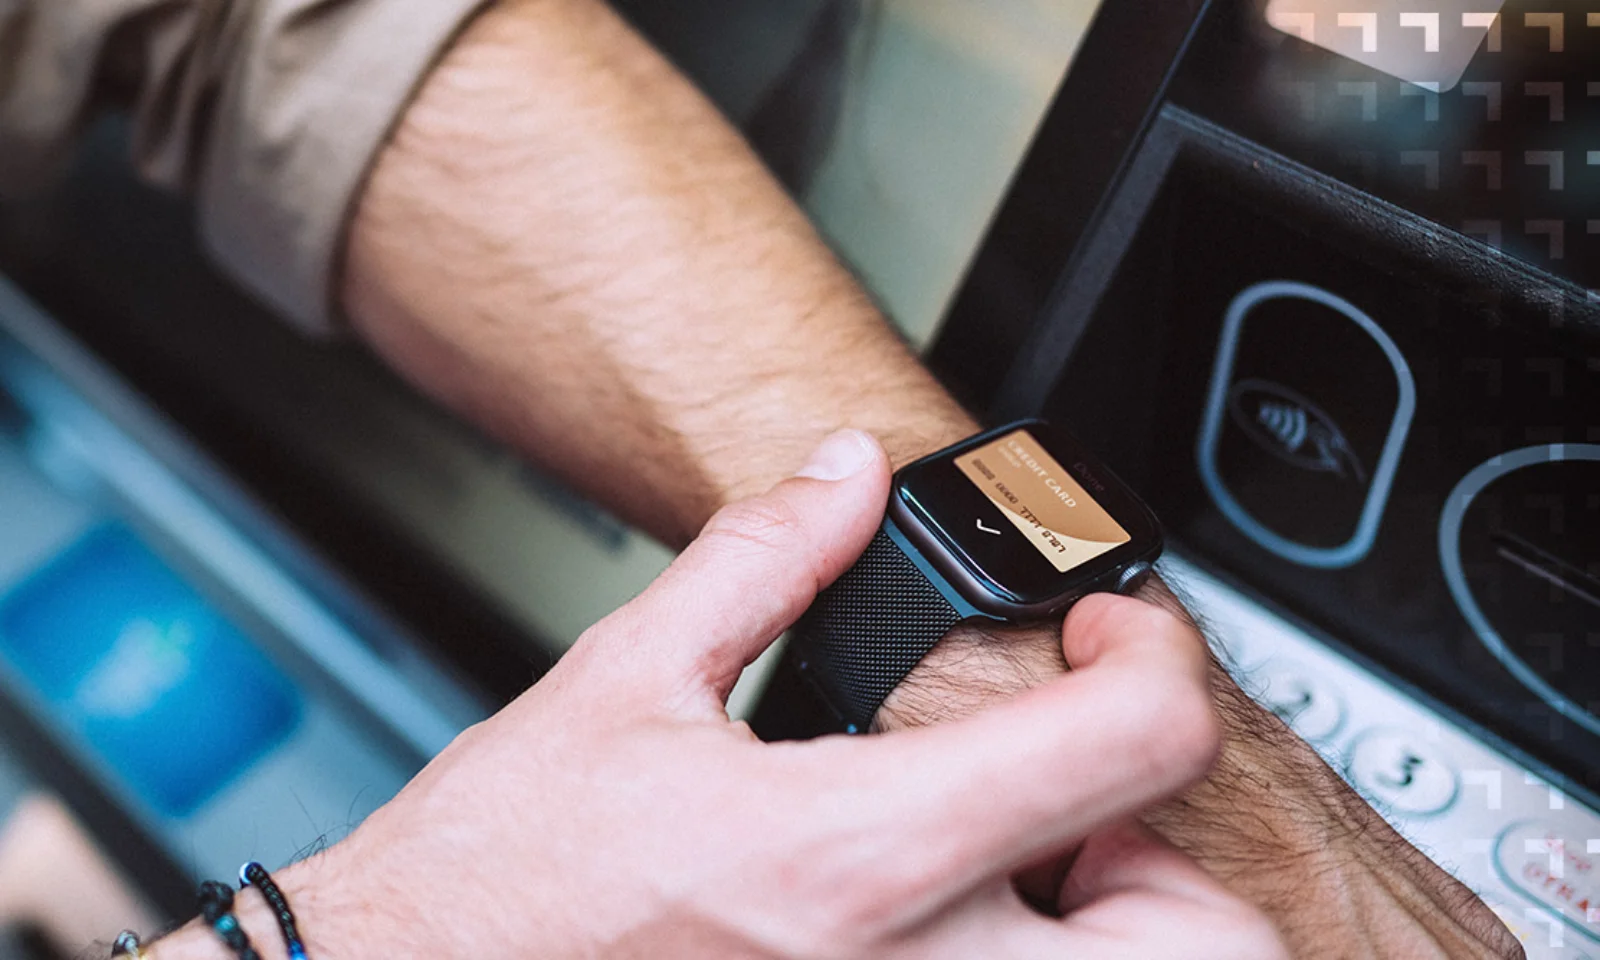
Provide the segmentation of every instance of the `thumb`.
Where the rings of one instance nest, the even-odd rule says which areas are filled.
[[[881,523],[891,475],[886,455],[873,437],[859,430],[842,430],[827,437],[796,476],[777,485],[768,493],[725,506],[710,520],[698,537],[645,592],[601,625],[597,643],[625,637],[634,647],[626,661],[653,671],[672,688],[694,687],[714,693],[723,703],[741,671],[804,613],[820,590],[832,582],[861,554]]]

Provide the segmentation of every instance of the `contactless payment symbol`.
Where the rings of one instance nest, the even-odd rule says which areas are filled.
[[[1317,568],[1339,568],[1358,562],[1372,548],[1415,409],[1415,386],[1407,363],[1392,339],[1370,316],[1346,300],[1311,284],[1279,280],[1256,283],[1239,293],[1226,309],[1196,447],[1197,465],[1204,488],[1222,514],[1255,544],[1291,562]]]
[[[157,812],[168,817],[188,816],[287,738],[298,722],[302,702],[289,680],[207,600],[174,573],[129,530],[112,525],[95,530],[28,579],[0,603],[0,656],[44,702],[52,718],[84,742],[110,769]]]
[[[1289,388],[1266,380],[1248,379],[1236,384],[1229,390],[1228,409],[1235,422],[1267,452],[1302,469],[1333,474],[1356,483],[1366,483],[1366,471],[1336,423],[1313,402]]]

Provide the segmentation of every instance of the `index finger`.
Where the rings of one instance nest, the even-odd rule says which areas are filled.
[[[1013,871],[1180,790],[1204,776],[1220,747],[1220,727],[1212,706],[1205,643],[1192,628],[1157,608],[1125,597],[1088,597],[1064,625],[1064,645],[1075,671],[966,720],[871,738],[833,742],[833,761],[867,785],[875,809],[864,812],[893,838],[901,875],[936,874],[956,890]]]

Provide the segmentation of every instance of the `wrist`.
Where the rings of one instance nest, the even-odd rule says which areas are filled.
[[[1058,625],[1015,625],[962,623],[953,628],[890,693],[877,713],[875,728],[886,731],[921,726],[965,717],[1066,672]]]
[[[373,916],[358,900],[361,891],[352,888],[340,858],[329,851],[273,874],[274,879],[290,905],[311,960],[352,960],[377,953],[371,952]],[[275,915],[259,891],[250,887],[236,893],[233,913],[262,960],[289,960],[286,945]],[[234,960],[234,954],[202,919],[197,918],[146,948],[147,960]]]
[[[1244,693],[1220,665],[1213,662],[1214,699],[1224,726],[1224,747],[1208,778],[1183,796],[1150,811],[1144,821],[1190,855],[1233,890],[1263,908],[1277,923],[1296,956],[1319,958],[1357,954],[1376,957],[1503,957],[1521,954],[1512,935],[1477,897],[1401,836],[1329,766],[1312,747]],[[1241,829],[1240,811],[1248,811],[1249,829]]]
[[[874,433],[897,465],[973,432],[973,423],[900,340],[804,217],[711,105],[602,2],[493,4],[465,31],[422,85],[375,162],[348,230],[339,297],[356,331],[412,381],[612,511],[673,547],[687,543],[720,506],[767,489],[791,473],[824,436],[844,426]],[[640,165],[640,144],[649,144],[652,163]]]
[[[1012,626],[994,623],[963,623],[954,628],[887,697],[875,720],[876,729],[887,730],[914,727],[970,715],[992,703],[1048,681],[1068,670],[1061,648],[1060,621]],[[1187,610],[1157,574],[1150,577],[1132,596],[1164,608],[1186,622],[1192,622]]]
[[[767,438],[759,445],[744,441],[754,431],[737,425],[719,439],[709,424],[705,431],[713,446],[729,452],[700,459],[721,461],[717,471],[717,506],[759,494],[793,473],[822,439],[838,429],[853,428],[871,434],[883,448],[894,470],[976,434],[982,427],[953,400],[911,354],[894,342],[874,361],[877,371],[867,370],[859,357],[841,358],[840,364],[863,369],[834,371],[844,379],[871,378],[877,390],[871,403],[854,403],[837,397],[836,391],[820,389],[823,384],[794,383],[795,392],[810,395],[806,402],[789,405],[794,412],[782,426],[766,425]],[[869,324],[890,338],[885,325],[874,315]]]

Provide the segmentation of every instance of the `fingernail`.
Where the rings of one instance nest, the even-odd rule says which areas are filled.
[[[874,457],[874,441],[866,434],[856,429],[844,429],[829,435],[812,454],[806,465],[797,472],[795,476],[828,481],[838,481],[854,475],[869,465]]]

